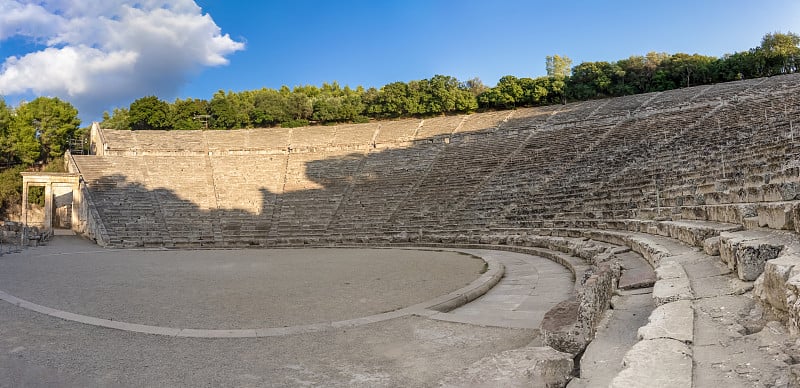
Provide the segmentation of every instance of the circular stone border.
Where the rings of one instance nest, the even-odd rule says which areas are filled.
[[[148,325],[117,321],[73,313],[48,307],[24,300],[0,290],[0,299],[21,308],[69,321],[95,326],[132,332],[179,337],[206,338],[238,338],[269,337],[325,331],[333,329],[354,327],[410,315],[423,316],[427,317],[442,312],[446,312],[463,305],[481,296],[498,283],[505,273],[505,267],[496,259],[480,257],[476,255],[457,250],[452,250],[483,260],[486,264],[486,271],[468,285],[452,292],[427,301],[393,311],[348,320],[282,327],[251,329],[202,329],[178,328]],[[427,251],[438,251],[435,249],[417,249]],[[409,247],[399,249],[414,249]]]

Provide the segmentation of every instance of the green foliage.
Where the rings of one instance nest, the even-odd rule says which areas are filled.
[[[777,32],[766,34],[762,39],[760,48],[764,58],[765,66],[765,75],[783,74],[796,72],[800,61],[800,35],[795,34],[790,32],[785,34]]]
[[[285,126],[308,122],[325,125],[346,122],[364,122],[370,119],[431,116],[487,109],[512,109],[516,107],[564,103],[570,100],[581,100],[619,96],[796,72],[800,61],[800,36],[791,32],[765,34],[759,47],[718,58],[696,54],[651,52],[644,55],[636,55],[613,62],[584,62],[572,67],[572,60],[563,54],[545,57],[546,77],[520,78],[510,75],[501,78],[494,87],[487,87],[478,77],[462,82],[451,76],[436,75],[429,79],[389,83],[380,88],[342,87],[337,82],[325,83],[319,87],[310,85],[236,92],[219,90],[210,101],[194,99],[177,100],[172,104],[160,102],[154,97],[147,97],[149,105],[142,110],[151,114],[132,117],[136,112],[116,108],[111,116],[105,115],[102,125],[107,128],[132,128],[130,123],[143,122],[142,126],[157,127],[163,125],[162,117],[168,117],[166,126],[177,129],[196,129],[205,127],[199,118],[209,116],[209,128],[221,129]],[[21,143],[19,147],[22,154],[31,150]],[[3,113],[0,106],[0,133],[2,129]],[[162,114],[164,104],[168,105],[167,114]]]
[[[22,177],[20,173],[25,170],[25,166],[17,166],[0,171],[0,205],[3,209],[7,209],[11,206],[21,203],[22,193]]]
[[[4,100],[0,98],[0,161],[7,165],[13,162],[14,159],[13,150],[14,143],[12,135],[14,130],[14,122],[11,108],[7,106]]]
[[[119,130],[130,129],[130,124],[129,112],[127,108],[113,108],[113,114],[109,115],[107,111],[103,113],[103,120],[99,124],[102,128],[109,129],[115,129]]]
[[[210,123],[210,127],[216,129],[224,129],[243,128],[248,127],[249,119],[249,114],[252,108],[245,103],[250,100],[251,96],[245,96],[244,94],[234,93],[230,91],[226,93],[220,90],[214,94],[212,99],[209,103],[209,112],[211,116]]]
[[[206,129],[206,125],[210,119],[209,112],[209,105],[206,100],[188,98],[184,100],[176,99],[174,103],[170,105],[170,119],[172,128],[178,130],[187,130]]]
[[[128,113],[129,115],[128,120],[130,129],[137,130],[164,130],[172,128],[170,120],[170,105],[155,96],[147,96],[136,100],[130,104]]]
[[[28,203],[33,204],[40,206],[45,206],[45,187],[41,186],[33,186],[29,185],[28,190]]]
[[[15,113],[13,132],[11,136],[14,142],[12,150],[22,163],[31,164],[40,159],[47,160],[60,157],[67,148],[69,139],[78,129],[80,123],[77,110],[69,103],[56,98],[39,97],[30,102],[20,104]]]
[[[300,119],[293,119],[281,123],[281,127],[286,128],[293,128],[306,126],[310,125],[308,120]]]

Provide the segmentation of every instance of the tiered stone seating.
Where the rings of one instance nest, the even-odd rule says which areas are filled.
[[[425,176],[443,147],[443,143],[418,144],[412,150],[402,149],[390,149],[371,154],[364,159],[347,196],[343,199],[336,216],[331,222],[328,231],[334,235],[347,235],[357,231],[362,234],[378,233],[387,225],[387,221],[400,205],[408,201],[408,197],[420,181],[420,177]],[[404,160],[404,163],[394,163],[398,160]]]
[[[406,201],[389,220],[397,227],[408,228],[419,228],[436,227],[454,210],[458,208],[458,203],[476,194],[485,180],[506,160],[506,156],[514,152],[524,142],[528,135],[528,131],[519,131],[505,134],[502,138],[495,137],[491,132],[476,132],[453,138],[447,146],[443,148],[425,176],[420,181]]]
[[[564,305],[577,311],[579,326],[542,325],[545,342],[578,353],[586,343],[568,333],[592,336],[616,286],[636,284],[646,288],[654,282],[651,295],[656,308],[623,359],[626,367],[600,385],[625,386],[651,372],[653,385],[676,381],[685,386],[709,386],[728,377],[732,386],[746,385],[747,374],[731,372],[754,364],[758,372],[787,378],[784,350],[776,351],[769,341],[778,341],[784,329],[774,326],[758,335],[765,319],[780,319],[793,334],[800,332],[800,167],[800,132],[794,133],[800,121],[800,74],[556,106],[454,116],[319,127],[230,131],[146,132],[106,131],[109,156],[74,156],[75,166],[80,170],[108,235],[107,244],[118,246],[290,246],[336,244],[462,246],[523,251],[561,262],[576,274],[576,298]],[[730,366],[714,357],[726,352],[748,358],[739,366]],[[730,303],[733,313],[714,310],[713,303]],[[636,254],[649,263],[636,263]]]
[[[422,121],[417,119],[402,119],[404,120],[390,121],[384,121],[379,124],[378,135],[375,141],[378,147],[384,148],[388,145],[396,143],[409,142],[413,140],[422,123]]]
[[[379,126],[377,123],[368,124],[340,125],[336,126],[335,135],[333,140],[333,144],[344,146],[349,146],[355,148],[373,148],[373,141],[377,133]]]
[[[75,160],[79,165],[87,186],[91,192],[95,207],[104,223],[110,239],[108,243],[118,246],[131,246],[162,245],[169,242],[164,218],[156,198],[157,193],[145,184],[146,179],[139,158],[114,156],[103,157],[75,155]]]
[[[142,159],[142,184],[151,189],[169,188],[177,198],[188,203],[163,206],[161,214],[191,207],[194,217],[228,217],[227,213],[205,213],[235,208],[236,218],[257,218],[259,225],[247,228],[263,231],[269,227],[271,237],[300,234],[340,236],[363,228],[362,232],[439,229],[446,230],[498,227],[533,227],[549,225],[560,219],[610,219],[666,217],[740,223],[747,226],[791,229],[799,165],[792,164],[799,152],[793,132],[797,110],[796,75],[556,106],[467,115],[319,127],[255,129],[236,131],[105,131],[109,148],[129,155],[172,156],[177,159]],[[219,239],[222,222],[209,221],[199,234],[210,239]],[[220,158],[234,155],[241,157],[227,162]]]
[[[265,245],[272,226],[278,194],[283,192],[283,179],[285,172],[287,155],[257,155],[228,155],[210,158],[217,198],[218,213],[213,216],[219,219],[223,245]]]
[[[468,116],[460,115],[455,116],[446,116],[430,118],[427,118],[423,120],[415,135],[415,139],[425,139],[443,136],[448,136],[453,133],[456,132]]]
[[[496,128],[505,120],[508,119],[511,113],[507,111],[500,111],[496,112],[490,112],[479,114],[468,115],[463,124],[458,128],[457,132],[462,133],[470,133],[476,131],[491,129]]]
[[[167,233],[174,246],[213,245],[222,237],[218,219],[206,215],[218,209],[214,180],[208,156],[145,156],[140,159],[147,175],[145,179],[147,188],[155,193],[155,198],[162,212]]]
[[[355,153],[330,152],[326,153],[289,153],[282,190],[276,200],[275,217],[270,234],[273,238],[310,237],[319,237],[324,236],[330,223],[362,164],[363,154]]]
[[[131,131],[131,135],[134,143],[134,148],[138,154],[158,154],[171,153],[184,155],[195,154],[202,154],[208,149],[201,131],[195,130],[193,131]]]
[[[249,148],[257,150],[287,150],[290,144],[290,138],[293,132],[293,129],[276,128],[271,128],[267,129],[256,129],[246,130],[246,141]],[[232,136],[236,138],[240,136]]]

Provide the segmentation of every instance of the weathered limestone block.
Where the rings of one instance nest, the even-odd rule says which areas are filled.
[[[682,219],[701,220],[708,220],[708,215],[704,206],[685,206],[680,208],[680,214]],[[698,203],[698,205],[703,205],[703,203]]]
[[[752,217],[748,217],[744,218],[742,222],[745,228],[749,230],[755,229],[759,227],[759,218],[756,216]]]
[[[800,273],[791,277],[785,284],[786,303],[788,312],[788,326],[791,334],[796,335],[800,334]]]
[[[793,217],[796,204],[792,203],[772,203],[770,204],[763,204],[759,205],[757,210],[758,214],[758,220],[759,226],[775,229],[794,230],[794,221]]]
[[[772,308],[777,315],[785,315],[788,311],[789,307],[787,303],[787,281],[800,273],[800,254],[785,252],[778,257],[772,260],[766,262],[763,274],[756,281],[754,287],[754,294],[763,303]]]
[[[657,268],[663,259],[670,256],[670,252],[666,249],[660,246],[648,239],[644,238],[630,236],[626,238],[627,244],[633,251],[640,254],[650,263],[652,267]]]
[[[587,331],[578,324],[579,302],[575,299],[569,299],[559,303],[546,313],[540,325],[542,335],[544,344],[553,348],[559,351],[569,353],[574,355],[579,353],[587,346],[591,339]]]
[[[800,206],[795,206],[792,212],[792,217],[794,228],[795,233],[800,233]]]
[[[693,295],[688,277],[682,265],[672,260],[666,260],[655,270],[658,280],[654,285],[653,291],[652,295],[657,306],[680,300],[691,300]]]
[[[572,378],[571,374],[574,366],[573,355],[555,350],[549,347],[525,347],[525,348],[509,350],[483,358],[456,374],[448,377],[440,382],[440,387],[515,387],[558,388],[564,387]]]
[[[763,186],[764,199],[768,201],[789,201],[797,199],[798,192],[798,184],[795,182],[785,182],[781,183],[772,183]]]
[[[608,307],[620,274],[620,268],[618,264],[612,264],[606,263],[594,268],[594,273],[584,282],[583,287],[579,289],[578,296],[579,305],[578,318],[578,323],[587,329],[593,335],[601,318]]]
[[[705,239],[703,242],[703,249],[705,254],[712,256],[720,256],[720,237],[716,236]]]
[[[721,222],[743,224],[745,218],[757,216],[756,206],[752,204],[728,204],[730,205],[718,206],[710,206],[706,208],[707,220]]]
[[[650,340],[660,338],[665,338],[672,339],[689,344],[693,343],[694,318],[692,302],[688,300],[682,300],[664,304],[652,311],[648,319],[648,324],[639,328],[637,336],[639,340]]]
[[[722,261],[727,264],[730,270],[736,271],[738,278],[745,281],[755,281],[764,270],[765,263],[777,257],[783,246],[773,242],[768,238],[761,238],[750,235],[738,233],[722,233],[720,236],[720,256]]]
[[[624,368],[613,380],[609,387],[614,388],[648,388],[652,387],[667,388],[692,388],[692,352],[688,345],[682,342],[670,339],[652,339],[638,342],[627,352],[623,359]]]

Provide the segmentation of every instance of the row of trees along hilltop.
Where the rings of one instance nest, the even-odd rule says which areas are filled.
[[[697,54],[672,54],[651,52],[643,56],[633,56],[613,62],[584,62],[573,67],[569,57],[557,55],[546,57],[547,76],[535,78],[520,78],[510,75],[501,78],[494,87],[487,87],[478,78],[462,81],[450,76],[437,75],[429,79],[390,83],[380,88],[342,87],[337,82],[315,86],[282,87],[278,90],[266,88],[241,92],[219,91],[210,99],[178,99],[171,103],[163,101],[152,95],[135,100],[128,108],[119,108],[104,114],[102,126],[115,129],[223,129],[280,126],[291,127],[304,125],[367,121],[373,119],[419,117],[528,106],[536,106],[668,90],[678,88],[792,73],[796,72],[800,63],[800,36],[791,32],[766,34],[758,47],[719,58]]]

